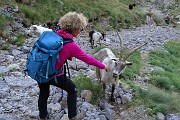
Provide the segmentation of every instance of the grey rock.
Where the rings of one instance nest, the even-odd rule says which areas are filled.
[[[106,108],[102,111],[108,120],[114,120],[115,119],[115,115],[116,115],[114,110],[107,108]]]
[[[61,111],[61,105],[58,103],[52,104],[54,103],[51,103],[46,106],[51,109],[53,111]]]
[[[172,114],[166,115],[166,120],[180,120],[180,113],[175,113],[177,114]]]
[[[92,97],[92,92],[89,90],[83,90],[81,93],[81,98],[83,101],[90,102]]]
[[[4,114],[0,114],[0,120],[21,120],[21,119],[15,116]]]
[[[158,112],[157,115],[157,119],[160,120],[165,120],[165,117],[162,113]]]
[[[31,112],[32,113],[28,116],[31,118],[38,118],[39,114],[39,111],[35,111]]]
[[[20,68],[18,64],[11,64],[8,66],[6,67],[10,70],[9,71],[19,70]]]
[[[13,48],[12,53],[15,57],[16,56],[22,54],[22,51],[14,49]]]
[[[36,84],[38,83],[34,80],[28,77],[14,77],[6,76],[5,79],[6,83],[10,86],[23,87],[28,87]]]

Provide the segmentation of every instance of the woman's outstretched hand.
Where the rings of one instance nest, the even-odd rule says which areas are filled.
[[[109,67],[107,66],[105,66],[106,73],[107,72],[109,71]]]

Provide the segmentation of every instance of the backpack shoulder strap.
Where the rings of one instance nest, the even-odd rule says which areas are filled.
[[[70,39],[63,38],[63,44],[65,45],[67,43],[74,42],[72,41],[74,40]]]

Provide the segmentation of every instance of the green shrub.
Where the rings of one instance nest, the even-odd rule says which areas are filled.
[[[79,95],[81,91],[84,90],[91,90],[93,94],[92,96],[91,103],[95,104],[99,100],[102,98],[103,98],[104,95],[102,85],[94,82],[88,77],[84,75],[80,75],[80,76],[74,78],[73,80],[75,83],[77,87],[78,93]]]
[[[169,51],[170,54],[178,58],[180,57],[180,51],[179,53],[180,49],[179,45],[180,47],[180,43],[177,39],[177,41],[170,41],[164,44],[166,50]],[[175,60],[174,62],[176,62]]]
[[[0,16],[0,27],[2,31],[4,29],[6,25],[4,21],[5,21],[5,17],[1,15]]]
[[[11,18],[7,17],[4,16],[0,14],[0,30],[5,30],[7,25],[11,22],[12,22]]]
[[[4,45],[4,43],[1,47],[3,47],[0,49],[5,50],[10,50],[9,45]]]
[[[171,88],[172,83],[169,78],[168,76],[154,76],[150,78],[154,81],[153,82],[156,86],[160,88],[164,88],[168,90]],[[154,72],[155,72],[155,71],[154,70]],[[157,71],[156,70],[156,72],[157,72]]]

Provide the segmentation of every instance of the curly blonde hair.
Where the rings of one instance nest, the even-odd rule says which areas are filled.
[[[62,29],[67,32],[71,33],[73,31],[77,30],[81,30],[85,27],[87,26],[87,18],[81,13],[72,12],[68,12],[68,13],[64,15],[64,16],[60,18],[59,22],[61,26]]]

